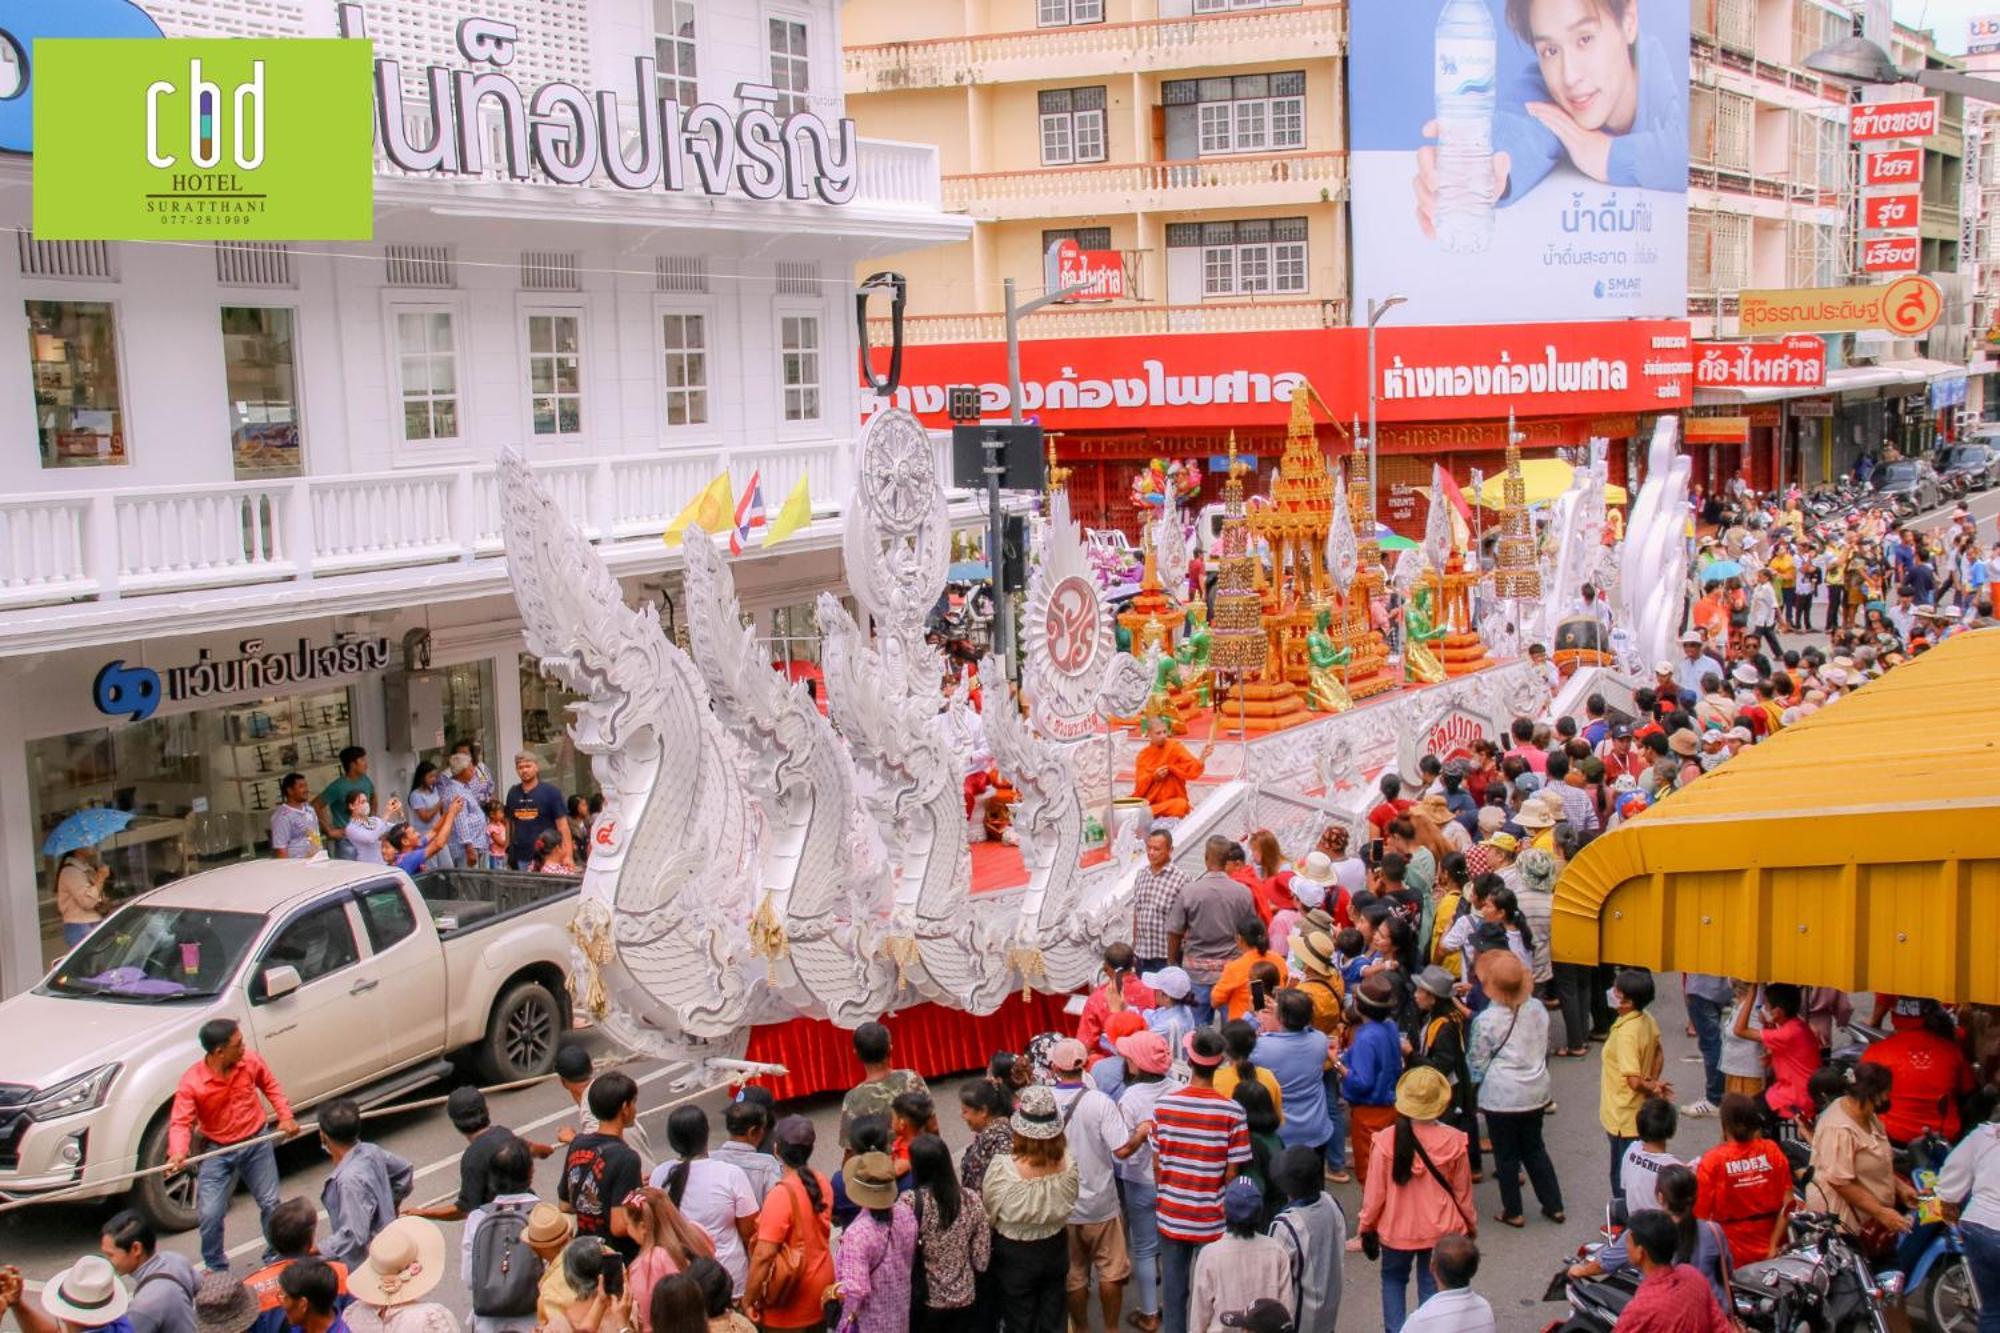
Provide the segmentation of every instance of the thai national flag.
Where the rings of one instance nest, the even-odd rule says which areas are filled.
[[[737,506],[734,518],[736,522],[731,534],[730,549],[732,556],[741,555],[754,532],[760,531],[766,526],[766,514],[761,489],[761,473],[755,471]]]

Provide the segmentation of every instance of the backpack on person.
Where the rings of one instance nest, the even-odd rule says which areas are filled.
[[[495,1203],[489,1209],[473,1239],[470,1288],[474,1315],[485,1317],[532,1318],[537,1312],[538,1289],[547,1266],[524,1239],[530,1206],[522,1203]]]

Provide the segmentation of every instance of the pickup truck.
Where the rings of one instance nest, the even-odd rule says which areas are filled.
[[[566,981],[578,879],[501,871],[444,870],[409,876],[390,866],[319,859],[253,861],[199,873],[132,899],[31,989],[0,1004],[0,1123],[0,1198],[14,1199],[81,1186],[89,1198],[123,1193],[163,1231],[194,1226],[194,1171],[127,1182],[124,1174],[165,1161],[170,1104],[182,1073],[202,1056],[196,1032],[209,1018],[235,1018],[299,1109],[344,1094],[378,1105],[452,1071],[446,1056],[470,1055],[488,1079],[511,1080],[548,1072],[570,1015]]]

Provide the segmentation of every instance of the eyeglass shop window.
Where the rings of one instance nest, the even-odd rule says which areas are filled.
[[[270,818],[284,773],[301,771],[315,793],[338,776],[338,753],[354,742],[352,690],[336,688],[288,697],[273,697],[135,721],[115,720],[101,727],[29,741],[26,748],[36,852],[63,821],[91,807],[118,811],[131,821],[98,844],[98,856],[109,871],[100,915],[108,915],[121,901],[198,870],[268,852]],[[37,914],[44,963],[52,964],[64,951],[63,914],[56,891],[61,858],[38,855]]]

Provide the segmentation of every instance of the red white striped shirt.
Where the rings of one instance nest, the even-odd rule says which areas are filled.
[[[1228,1165],[1248,1163],[1252,1158],[1247,1118],[1240,1104],[1210,1088],[1189,1086],[1160,1099],[1154,1111],[1153,1143],[1157,1161],[1159,1231],[1163,1237],[1186,1242],[1206,1242],[1220,1239],[1225,1229],[1222,1197]]]

